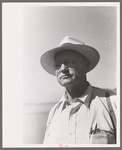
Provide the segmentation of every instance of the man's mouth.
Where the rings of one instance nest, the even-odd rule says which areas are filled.
[[[64,75],[59,78],[61,79],[65,79],[70,78],[66,75]]]

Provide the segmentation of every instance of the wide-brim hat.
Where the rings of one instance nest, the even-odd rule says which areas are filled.
[[[84,56],[88,61],[89,59],[89,63],[90,63],[88,72],[92,70],[98,63],[100,58],[100,56],[97,50],[94,48],[90,46],[86,45],[82,42],[74,38],[67,36],[61,41],[61,42],[59,46],[55,48],[45,52],[41,57],[41,64],[44,69],[49,73],[53,75],[55,75],[55,65],[54,58],[56,54],[62,51],[68,50],[72,50],[78,52]]]

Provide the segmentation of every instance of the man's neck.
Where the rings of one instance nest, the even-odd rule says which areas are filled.
[[[87,90],[89,83],[86,81],[76,86],[71,86],[66,88],[67,90],[67,95],[70,102],[73,103],[73,99],[76,98],[77,98],[84,94],[84,92]]]

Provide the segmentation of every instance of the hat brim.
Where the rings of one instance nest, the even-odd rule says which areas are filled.
[[[40,61],[43,68],[49,73],[53,75],[55,75],[55,65],[54,58],[56,54],[62,51],[67,50],[73,50],[80,53],[84,56],[89,60],[90,64],[88,72],[92,70],[98,63],[100,58],[100,56],[97,50],[92,47],[85,45],[78,45],[70,44],[72,45],[67,45],[59,47],[57,47],[46,52],[42,55]]]

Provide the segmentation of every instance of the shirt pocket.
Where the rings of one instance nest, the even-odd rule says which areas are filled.
[[[106,131],[99,131],[94,134],[91,134],[90,137],[89,143],[92,144],[116,144],[116,138],[114,134],[110,132]]]

